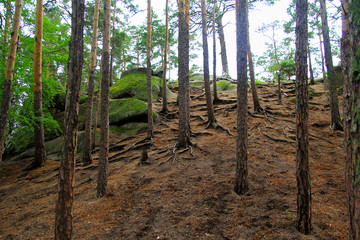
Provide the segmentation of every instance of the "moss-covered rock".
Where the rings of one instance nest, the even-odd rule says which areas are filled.
[[[133,123],[128,123],[121,126],[110,125],[110,133],[113,134],[114,134],[121,138],[125,138],[128,137],[133,136],[140,133],[146,132],[148,128],[148,124],[146,123],[139,123],[135,122]]]
[[[220,80],[216,82],[217,87],[221,90],[224,91],[230,91],[236,89],[236,85],[229,82],[230,81],[224,80]]]
[[[130,74],[123,77],[115,84],[110,88],[110,98],[114,99],[131,98],[135,98],[143,101],[147,101],[147,79],[145,74],[139,73],[133,73],[135,74]],[[156,101],[158,96],[161,94],[162,80],[161,78],[156,77],[152,76],[152,101]]]

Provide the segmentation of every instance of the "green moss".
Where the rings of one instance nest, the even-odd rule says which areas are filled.
[[[121,126],[117,126],[113,125],[110,126],[110,132],[119,136],[122,138],[124,138],[136,135],[137,134],[147,131],[148,125],[147,123],[129,123]]]
[[[236,85],[235,84],[231,84],[229,81],[223,80],[219,80],[218,82],[217,80],[217,84],[216,82],[218,88],[223,91],[230,91],[235,89],[236,87]]]
[[[290,102],[295,104],[296,102],[296,98],[295,97],[290,99],[289,98],[289,102]]]
[[[325,93],[323,92],[317,92],[313,89],[309,89],[308,93],[309,97],[315,97],[320,96]]]
[[[204,74],[200,73],[194,73],[196,74],[191,74],[189,78],[190,81],[199,80],[203,80],[204,78]]]
[[[147,80],[145,74],[137,73],[127,75],[119,80],[119,81],[110,88],[110,98],[114,99],[129,98],[135,98],[140,100],[147,101]],[[162,80],[161,78],[156,77],[152,76],[152,100],[155,101],[161,92]]]

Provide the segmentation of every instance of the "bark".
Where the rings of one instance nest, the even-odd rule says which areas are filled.
[[[308,51],[309,65],[310,81],[310,85],[314,85],[315,83],[313,71],[311,59],[311,54],[309,46],[309,43],[308,45]]]
[[[42,60],[41,58],[42,54],[42,46],[43,24],[43,0],[37,0],[36,7],[36,22],[35,39],[34,62],[34,106],[35,124],[34,128],[35,140],[35,152],[33,164],[34,169],[43,165],[46,159],[46,153],[43,122],[42,119],[43,115],[42,108],[42,78],[41,74]]]
[[[342,39],[342,60],[345,86],[344,91],[344,105],[345,145],[345,151],[346,169],[345,173],[346,181],[346,187],[348,199],[349,223],[349,239],[360,239],[360,185],[359,181],[360,177],[359,171],[360,165],[360,127],[360,87],[359,78],[360,80],[359,70],[360,56],[359,58],[360,34],[360,27],[358,23],[360,12],[358,2],[349,0],[342,0],[343,20],[343,25],[342,30],[343,34]]]
[[[0,116],[0,162],[2,161],[2,157],[4,149],[4,142],[7,124],[8,118],[8,112],[10,103],[13,74],[16,54],[17,47],[17,43],[19,31],[19,25],[20,21],[22,4],[22,0],[16,0],[15,15],[14,13],[13,27],[11,35],[10,47],[9,50],[5,75],[5,80],[3,86],[3,91],[1,103]]]
[[[296,130],[297,140],[296,163],[296,175],[298,192],[297,193],[297,230],[304,234],[310,234],[312,227],[312,218],[311,203],[312,201],[308,149],[309,145],[308,140],[308,75],[307,61],[308,37],[307,21],[308,5],[307,0],[296,0],[296,54],[295,58],[296,62],[296,99],[297,103],[296,108]]]
[[[104,23],[103,42],[102,63],[102,67],[101,98],[101,111],[100,118],[101,116],[100,127],[101,134],[100,137],[99,162],[98,172],[97,191],[97,196],[98,198],[102,197],[106,194],[107,188],[108,170],[109,138],[109,99],[110,77],[110,20],[111,0],[104,0]]]
[[[222,69],[222,73],[223,77],[228,78],[230,78],[228,66],[227,56],[226,47],[225,37],[223,27],[224,29],[222,22],[222,15],[220,14],[216,19],[217,29],[219,37],[221,50]]]
[[[336,89],[335,84],[335,74],[333,68],[332,56],[331,49],[327,17],[325,0],[320,0],[320,8],[322,24],[322,29],[324,41],[325,57],[325,61],[328,74],[329,89],[330,95],[331,118],[331,128],[335,130],[343,130],[343,127],[340,115],[339,109],[338,98]]]
[[[147,84],[148,104],[148,138],[152,138],[153,136],[153,119],[152,108],[153,110],[152,103],[152,78],[151,74],[152,70],[151,63],[151,26],[152,28],[151,20],[152,22],[151,15],[151,0],[148,0],[147,3],[148,3],[147,20]]]
[[[92,123],[93,129],[92,133],[91,148],[92,150],[95,149],[96,144],[97,126],[97,120],[99,109],[100,94],[101,88],[102,75],[100,74],[99,78],[98,89],[97,93],[95,97],[95,103],[94,101],[95,109],[93,120],[93,125]],[[100,68],[100,73],[102,72],[102,68]]]
[[[210,87],[209,66],[209,57],[207,35],[207,18],[206,11],[205,0],[201,0],[202,18],[202,29],[203,51],[203,61],[204,77],[205,93],[207,106],[207,110],[208,120],[209,126],[215,127],[216,125],[216,120],[214,112],[213,104]]]
[[[96,0],[95,5],[94,11],[93,28],[93,32],[91,46],[89,70],[88,89],[88,97],[86,113],[85,118],[85,129],[84,146],[82,159],[84,166],[88,165],[92,163],[91,148],[91,135],[92,119],[94,91],[94,79],[96,63],[96,56],[97,40],[98,22],[99,14],[100,0]],[[95,130],[96,132],[96,125]]]
[[[78,119],[80,87],[81,83],[83,59],[83,39],[84,17],[84,0],[72,0],[72,13],[71,34],[69,58],[69,69],[66,99],[66,103],[64,117],[64,135],[63,158],[60,164],[58,198],[56,206],[55,227],[55,239],[71,239],[73,229],[72,225],[73,217],[73,206],[75,171],[75,165],[77,142],[77,137]]]
[[[190,143],[190,112],[189,83],[189,19],[189,0],[179,0],[179,25],[178,60],[178,68],[179,88],[178,92],[179,106],[179,134],[178,141],[176,146],[179,148],[186,148]]]
[[[167,83],[166,79],[167,69],[167,62],[168,44],[168,1],[170,0],[166,0],[166,4],[165,9],[166,13],[165,14],[165,42],[164,47],[163,74],[163,82],[162,97],[163,99],[162,104],[162,108],[161,112],[163,113],[167,113],[168,112],[167,93]]]
[[[325,64],[323,48],[323,44],[321,31],[321,28],[318,24],[318,33],[319,41],[320,47],[319,45],[321,56],[321,63],[323,76],[323,80],[327,79],[326,78]],[[319,14],[317,14],[316,19],[317,22],[319,22]]]
[[[250,73],[250,79],[252,94],[253,98],[254,110],[255,112],[259,112],[262,111],[262,108],[260,104],[257,92],[255,81],[255,72],[252,58],[251,49],[250,39],[249,28],[249,19],[246,20],[248,21],[247,26],[247,45],[248,43],[247,50],[248,61]],[[249,5],[248,7],[247,5],[247,18],[248,18]]]
[[[236,149],[236,174],[234,191],[238,194],[245,194],[248,190],[248,158],[247,147],[248,143],[247,134],[247,86],[247,48],[248,44],[247,31],[247,0],[236,0],[236,17],[237,61],[237,126]]]
[[[11,0],[6,0],[6,3],[4,0],[4,4],[6,8],[5,22],[4,31],[4,45],[5,47],[8,43],[9,31],[10,22],[11,10]]]
[[[113,53],[111,53],[110,62],[110,86],[112,86],[113,80]],[[112,34],[114,38],[115,35],[115,28],[116,12],[116,0],[114,0],[114,4],[113,19],[113,29]],[[114,40],[111,44],[111,48],[113,51],[114,47]],[[126,68],[124,66],[124,72]],[[125,61],[124,64],[125,66]]]
[[[218,1],[214,0],[214,6],[212,26],[213,36],[213,88],[214,100],[212,101],[216,102],[219,101],[218,95],[216,81],[217,83],[216,68],[217,63],[216,44],[216,31],[215,27],[216,21],[215,23],[216,18],[216,14],[217,2]]]

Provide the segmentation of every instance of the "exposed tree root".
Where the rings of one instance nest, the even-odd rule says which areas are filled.
[[[212,128],[213,129],[217,129],[215,130],[219,129],[225,131],[228,135],[233,136],[234,136],[230,131],[230,130],[216,122],[209,122],[208,120],[207,124],[206,129]]]

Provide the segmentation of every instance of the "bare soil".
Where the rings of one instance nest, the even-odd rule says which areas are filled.
[[[333,131],[329,128],[330,120],[330,111],[326,92],[310,99],[309,110],[309,146],[312,187],[313,230],[311,235],[305,236],[296,231],[296,199],[295,156],[296,152],[295,131],[295,104],[289,101],[294,95],[294,85],[283,86],[284,94],[282,105],[277,103],[276,85],[265,85],[258,88],[262,106],[267,113],[254,114],[252,108],[252,98],[249,92],[248,139],[250,189],[248,194],[240,196],[233,192],[233,181],[235,173],[235,137],[222,130],[206,129],[206,105],[200,89],[192,88],[191,115],[192,141],[194,145],[187,151],[177,150],[173,158],[173,148],[177,140],[178,117],[176,99],[171,99],[169,105],[170,111],[167,116],[162,116],[155,126],[154,145],[147,150],[149,158],[146,163],[139,164],[142,153],[141,144],[127,151],[134,143],[146,137],[146,133],[122,141],[114,135],[111,140],[110,169],[107,195],[100,199],[96,199],[97,159],[97,152],[92,156],[96,159],[92,165],[83,168],[79,163],[76,169],[75,195],[73,217],[74,226],[73,239],[80,239],[344,239],[348,238],[348,226],[344,174],[345,168],[343,148],[343,132]],[[52,239],[54,235],[55,206],[57,198],[57,191],[59,162],[47,161],[44,167],[29,172],[23,171],[33,159],[25,159],[20,161],[4,161],[0,168],[0,239]],[[215,105],[216,116],[219,123],[236,135],[236,92],[220,92],[220,99],[227,100]],[[309,87],[318,92],[324,92],[323,86],[319,84]],[[161,104],[156,103],[155,108],[159,111]]]

